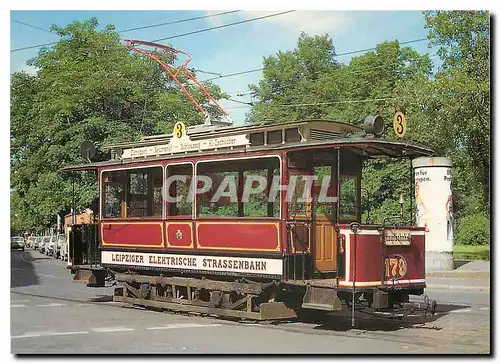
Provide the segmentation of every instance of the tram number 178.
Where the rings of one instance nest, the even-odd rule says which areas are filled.
[[[401,279],[406,275],[407,271],[407,263],[404,257],[397,255],[386,258],[384,263],[385,267],[385,277],[392,279]]]

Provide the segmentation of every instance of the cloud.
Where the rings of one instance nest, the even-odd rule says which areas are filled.
[[[31,75],[36,75],[38,68],[34,67],[29,65],[24,62],[19,63],[21,64],[15,64],[11,69],[11,73],[20,72],[24,72]]]
[[[264,30],[263,25],[272,25],[277,26],[283,30],[296,36],[303,31],[311,35],[316,35],[328,33],[331,37],[342,33],[348,29],[352,23],[352,18],[347,12],[337,11],[296,11],[291,13],[276,16],[258,20],[250,23],[258,30]],[[213,26],[218,26],[240,20],[245,20],[268,15],[281,11],[244,11],[229,15],[207,18],[207,21]],[[208,11],[207,14],[213,14],[218,13],[215,11]]]

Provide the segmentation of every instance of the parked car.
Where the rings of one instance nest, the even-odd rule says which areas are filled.
[[[50,241],[50,236],[44,236],[41,241],[39,246],[39,250],[41,253],[45,253],[46,249],[46,244],[47,246]]]
[[[46,244],[45,249],[45,254],[51,256],[53,255],[53,250],[54,252],[57,241],[57,235],[51,235],[50,238],[49,242]]]
[[[64,261],[67,261],[68,259],[68,244],[66,236],[64,236],[64,240],[60,250],[60,259]]]
[[[58,234],[57,237],[56,243],[54,247],[53,253],[53,257],[55,258],[59,258],[62,246],[64,245],[66,236],[63,234]]]
[[[41,236],[37,236],[34,241],[33,244],[32,248],[35,250],[39,250],[40,246],[40,242],[42,241],[43,237]]]
[[[28,248],[32,248],[35,240],[36,238],[36,236],[32,235],[27,238],[25,247]]]
[[[11,240],[11,250],[14,249],[21,249],[23,252],[25,249],[25,241],[23,237],[19,237],[19,236],[17,237],[12,237]]]

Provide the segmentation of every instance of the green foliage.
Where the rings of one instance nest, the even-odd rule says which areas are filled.
[[[398,92],[402,97],[402,104],[411,123],[409,134],[412,138],[437,148],[452,159],[454,166],[453,174],[455,183],[454,199],[459,201],[458,211],[461,215],[471,213],[480,205],[484,213],[489,214],[490,198],[489,184],[490,168],[490,95],[489,12],[441,11],[439,12],[424,12],[431,44],[439,46],[439,55],[444,63],[434,79],[419,77],[398,84]]]
[[[101,147],[118,142],[138,140],[141,136],[168,132],[177,120],[183,120],[187,125],[202,121],[203,117],[193,106],[187,97],[157,64],[140,55],[128,51],[121,43],[113,26],[108,26],[102,31],[96,30],[98,24],[96,18],[83,22],[75,22],[63,28],[53,26],[52,31],[62,38],[53,48],[44,48],[28,63],[38,69],[36,74],[15,73],[11,79],[11,217],[13,227],[20,230],[33,230],[51,226],[56,220],[56,214],[66,214],[73,204],[71,197],[73,188],[70,174],[58,172],[64,166],[86,162],[78,153],[82,141],[89,140]],[[78,209],[87,208],[97,196],[96,178],[93,173],[78,173],[74,175],[76,199],[73,206]],[[209,101],[198,89],[189,84],[187,87],[215,119],[219,116],[213,108],[207,106]],[[224,94],[215,86],[208,83],[207,88],[214,98],[220,98]],[[106,155],[100,151],[93,160],[105,159]]]
[[[455,244],[460,245],[490,245],[490,222],[487,216],[483,213],[477,213],[475,214],[466,216],[462,218],[459,224],[456,234],[455,240]]]

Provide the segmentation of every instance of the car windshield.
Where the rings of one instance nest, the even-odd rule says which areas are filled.
[[[21,237],[12,237],[11,240],[13,242],[21,242],[25,240]]]

